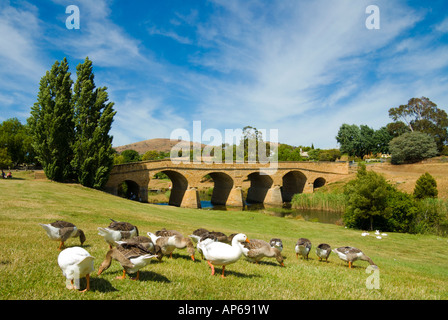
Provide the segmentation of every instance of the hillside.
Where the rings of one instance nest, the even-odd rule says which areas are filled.
[[[140,154],[144,154],[146,152],[151,150],[155,150],[159,152],[167,152],[169,153],[173,146],[178,145],[176,144],[181,143],[181,146],[186,146],[191,145],[191,141],[184,141],[172,140],[164,138],[157,138],[153,139],[150,139],[121,146],[113,148],[119,153],[124,152],[122,151],[131,149],[136,151]],[[201,145],[204,146],[206,145]]]
[[[448,256],[444,254],[448,239],[429,235],[414,235],[390,233],[380,241],[373,236],[361,237],[361,230],[353,230],[338,226],[288,218],[281,218],[254,212],[226,211],[212,211],[145,204],[124,199],[74,184],[64,184],[34,179],[32,173],[21,172],[13,180],[0,180],[0,200],[2,207],[0,214],[1,240],[3,248],[0,252],[0,299],[40,300],[45,299],[59,300],[82,299],[115,300],[119,299],[158,300],[235,300],[368,299],[421,299],[436,300],[448,298],[448,277],[446,271]],[[267,241],[273,237],[281,237],[284,247],[285,267],[281,267],[274,259],[265,259],[259,264],[250,263],[243,258],[226,268],[226,280],[220,277],[221,268],[217,267],[217,274],[211,276],[209,267],[197,252],[193,262],[185,250],[175,250],[172,260],[165,256],[161,262],[153,261],[142,270],[139,281],[114,279],[122,274],[122,268],[115,260],[109,269],[98,276],[97,271],[109,248],[103,238],[99,236],[97,228],[108,226],[110,218],[131,223],[138,226],[141,235],[164,228],[177,230],[187,235],[199,227],[226,233],[243,232],[251,239],[261,239]],[[58,219],[70,221],[85,232],[87,239],[83,246],[95,258],[94,265],[95,271],[91,275],[91,291],[85,293],[73,292],[65,288],[65,280],[57,263],[58,243],[49,240],[39,223],[48,223]],[[380,289],[369,289],[366,283],[370,276],[366,272],[367,262],[357,261],[351,270],[335,254],[331,254],[328,263],[319,261],[314,248],[323,241],[334,247],[352,245],[361,249],[380,267]],[[313,246],[309,260],[297,259],[294,250],[295,243],[301,236],[311,240]],[[66,246],[79,246],[79,239],[68,239]]]

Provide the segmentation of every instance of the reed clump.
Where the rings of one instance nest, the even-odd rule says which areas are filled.
[[[336,212],[344,212],[346,207],[346,196],[341,193],[327,193],[315,192],[317,193],[308,194],[302,193],[294,195],[291,202],[292,208],[296,209],[311,210],[322,210]]]

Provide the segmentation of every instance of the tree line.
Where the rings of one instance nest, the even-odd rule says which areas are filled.
[[[448,118],[447,113],[426,97],[419,98],[411,98],[407,104],[395,107],[389,109],[389,117],[394,121],[376,130],[366,125],[344,124],[341,126],[337,134],[336,139],[340,146],[341,153],[355,157],[362,158],[368,155],[383,153],[391,154],[392,158],[392,163],[396,164],[417,162],[421,160],[439,155],[448,155],[448,148],[447,144],[448,140]]]

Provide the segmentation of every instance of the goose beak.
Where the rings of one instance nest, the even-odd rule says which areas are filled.
[[[195,261],[194,256],[195,255],[191,255],[191,259],[194,261]]]
[[[249,239],[247,237],[245,241],[246,242],[250,243]]]
[[[284,263],[282,261],[281,266],[284,267],[285,267]]]

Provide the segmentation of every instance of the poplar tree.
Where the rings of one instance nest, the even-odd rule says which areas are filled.
[[[113,108],[114,103],[108,101],[107,87],[96,88],[94,80],[94,74],[92,70],[92,61],[87,57],[83,63],[77,66],[77,79],[74,86],[73,97],[75,132],[75,141],[73,145],[74,158],[71,163],[73,168],[77,174],[78,182],[85,186],[100,189],[104,186],[108,179],[113,165],[113,158],[114,152],[112,148],[112,141],[113,137],[109,134],[113,120],[113,118],[116,113]]]
[[[39,91],[37,97],[37,101],[31,109],[31,116],[28,121],[33,139],[32,145],[36,154],[36,157],[42,165],[46,175],[50,180],[59,181],[65,181],[70,177],[72,172],[70,163],[73,158],[72,146],[74,135],[73,110],[71,101],[72,93],[71,89],[73,82],[70,77],[69,66],[65,57],[60,64],[57,60],[52,67],[41,79]]]

